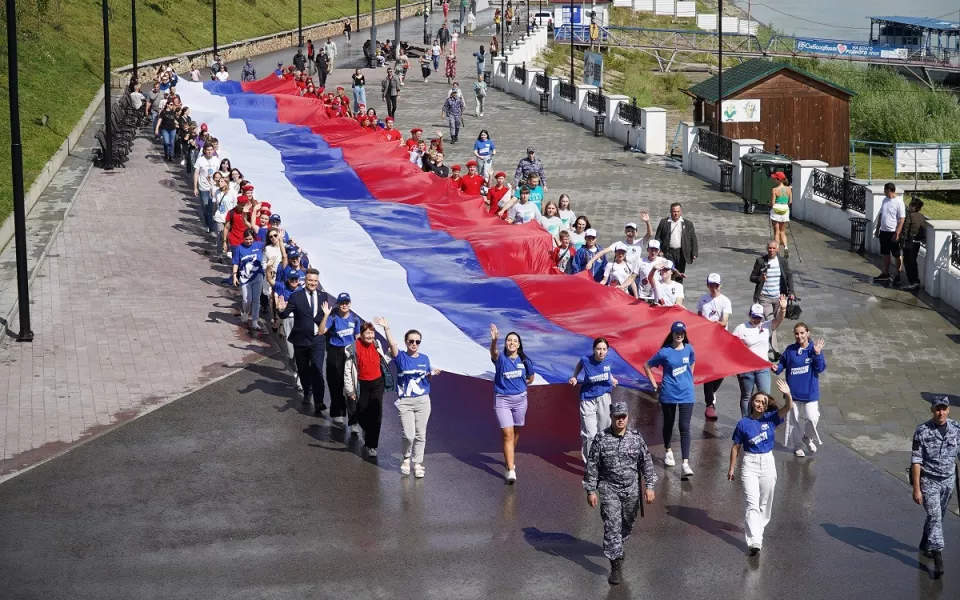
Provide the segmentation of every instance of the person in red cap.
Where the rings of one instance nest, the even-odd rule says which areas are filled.
[[[243,242],[243,236],[245,231],[248,227],[247,219],[250,211],[250,202],[247,188],[252,196],[253,185],[247,185],[242,188],[244,194],[238,197],[236,206],[227,213],[225,220],[223,238],[223,252],[232,252],[235,247]]]
[[[402,132],[394,128],[394,117],[387,117],[385,121],[385,130],[384,128],[385,140],[397,142],[401,147],[403,144]]]
[[[411,131],[411,139],[415,140],[418,144],[421,140],[423,131],[421,128],[412,128]]]
[[[409,139],[406,143],[406,147],[409,153],[409,161],[417,166],[417,167],[422,169],[423,164],[422,159],[422,152],[420,148],[420,144],[414,139]]]
[[[290,81],[294,80],[296,76],[295,73],[295,66],[288,66],[286,72],[283,77],[285,80]]]
[[[460,164],[456,164],[451,167],[451,174],[450,179],[455,187],[459,188],[459,183],[462,178],[461,173],[462,168]]]
[[[308,81],[304,90],[303,91],[302,96],[306,98],[316,99],[320,99],[320,94],[316,89],[312,81]]]
[[[459,189],[466,194],[473,196],[477,196],[481,194],[481,187],[485,184],[485,180],[478,172],[478,166],[476,160],[471,160],[466,163],[469,172],[459,180]]]
[[[495,173],[495,185],[489,188],[486,199],[489,210],[491,214],[497,214],[501,207],[500,202],[506,197],[510,195],[511,188],[509,184],[506,184],[506,175],[503,171]]]

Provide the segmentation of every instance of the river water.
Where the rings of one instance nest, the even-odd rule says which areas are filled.
[[[926,0],[910,2],[903,0],[805,0],[801,3],[794,0],[761,0],[751,2],[751,13],[753,18],[788,34],[799,36],[865,42],[869,39],[870,27],[869,16],[903,16],[937,18],[955,22],[960,21],[960,0]],[[743,10],[747,9],[748,0],[735,0],[735,4]]]

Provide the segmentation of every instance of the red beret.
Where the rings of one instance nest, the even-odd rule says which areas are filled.
[[[249,191],[253,191],[255,189],[253,185],[249,184],[242,187],[241,191],[245,192]]]
[[[424,131],[420,128],[413,128],[415,129],[411,129],[411,134],[421,133]]]
[[[461,166],[457,164],[458,165],[453,165],[451,168],[452,171],[460,171],[462,170]]]
[[[345,89],[344,87],[340,86],[336,87],[337,91],[344,91]]]
[[[387,122],[394,122],[394,118],[392,117],[388,117],[384,120]]]
[[[506,177],[506,173],[501,171],[500,171],[495,174],[495,178],[504,177]]]
[[[466,163],[467,168],[468,167],[475,167],[477,166],[477,162],[475,160],[471,160]]]

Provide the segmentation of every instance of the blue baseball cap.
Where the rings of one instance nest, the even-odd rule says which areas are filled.
[[[340,293],[337,298],[337,304],[347,303],[351,303],[351,298],[349,294],[347,293]]]
[[[296,271],[290,271],[287,275],[287,280],[290,281],[295,280],[299,280],[300,274]]]
[[[279,222],[281,221],[281,217],[277,214],[272,214],[269,219],[269,222]]]
[[[288,255],[288,259],[296,259],[300,258],[300,254],[295,249],[294,251],[288,252],[287,257]]]
[[[680,321],[672,323],[671,330],[672,333],[686,333],[686,327],[684,323]]]

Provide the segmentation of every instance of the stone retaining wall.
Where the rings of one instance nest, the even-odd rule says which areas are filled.
[[[298,40],[298,29],[293,29],[269,35],[218,45],[218,51],[226,63],[297,46]],[[158,65],[169,65],[178,73],[187,73],[195,62],[201,70],[209,66],[213,59],[213,47],[185,52],[178,55],[159,58],[143,62],[138,65],[139,79],[143,82],[153,82]],[[324,40],[342,35],[344,18],[303,27],[304,39]],[[114,70],[112,86],[120,89],[128,83],[132,69],[132,64]],[[413,16],[426,7],[426,2],[417,2],[401,6],[401,20]],[[377,10],[377,24],[393,23],[395,14],[395,8]],[[370,13],[360,15],[360,29],[369,28],[371,20]],[[351,18],[351,23],[356,26],[355,18]],[[393,36],[392,32],[384,38]],[[358,34],[354,29],[353,36]]]

